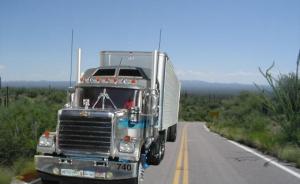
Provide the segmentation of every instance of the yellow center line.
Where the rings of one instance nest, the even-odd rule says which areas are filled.
[[[186,129],[187,125],[184,125],[184,127],[182,131],[181,140],[181,142],[179,152],[177,159],[176,166],[175,174],[173,180],[173,184],[179,184],[180,178],[180,176],[182,172],[182,170],[184,171],[183,180],[183,184],[188,184],[188,154],[186,138]],[[184,159],[184,165],[182,169],[182,162]],[[183,159],[183,150],[185,155]]]
[[[183,184],[188,184],[189,182],[188,166],[188,145],[187,138],[187,134],[185,134],[184,149],[184,163],[183,178]]]
[[[179,180],[181,171],[182,169],[181,170],[182,164],[182,156],[184,140],[185,129],[186,125],[185,125],[182,131],[181,140],[181,142],[179,152],[177,159],[176,166],[175,174],[173,180],[173,184],[179,184]]]

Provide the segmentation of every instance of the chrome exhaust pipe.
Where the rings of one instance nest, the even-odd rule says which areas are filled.
[[[78,58],[77,65],[77,83],[80,83],[81,82],[80,77],[81,79],[81,48],[79,48],[78,51],[78,55],[77,60]]]

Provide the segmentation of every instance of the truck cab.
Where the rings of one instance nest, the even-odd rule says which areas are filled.
[[[123,52],[105,51],[100,53],[101,59],[99,67],[87,69],[83,74],[78,73],[78,80],[76,85],[69,89],[68,96],[69,101],[63,108],[58,111],[58,119],[56,132],[45,132],[40,138],[35,159],[36,168],[43,181],[55,181],[59,182],[84,180],[103,181],[128,181],[132,183],[138,183],[142,180],[144,171],[149,165],[158,165],[164,157],[165,141],[175,141],[178,111],[180,85],[177,78],[167,78],[177,90],[172,92],[165,85],[166,76],[170,74],[166,74],[166,55],[158,52]],[[168,100],[166,92],[176,97],[172,102],[175,108],[162,110],[169,105],[164,105],[164,100]],[[175,117],[175,122],[163,122],[163,116],[169,116],[171,110]],[[166,117],[170,119],[174,117]]]

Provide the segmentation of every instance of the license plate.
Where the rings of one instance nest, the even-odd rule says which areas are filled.
[[[95,172],[93,171],[83,171],[83,176],[89,178],[95,178]]]
[[[81,170],[65,169],[61,169],[61,175],[66,176],[83,176],[83,171]]]
[[[95,173],[94,171],[82,170],[65,169],[64,169],[61,169],[61,175],[66,176],[80,177],[95,178]]]

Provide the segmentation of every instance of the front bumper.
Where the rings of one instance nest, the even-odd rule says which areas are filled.
[[[37,171],[55,176],[62,176],[78,178],[82,178],[104,180],[115,180],[135,178],[138,176],[137,170],[138,166],[138,162],[127,162],[105,161],[101,161],[89,159],[81,158],[83,159],[77,158],[63,158],[51,156],[37,155],[35,157],[35,166]]]

